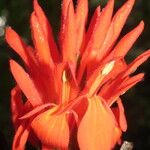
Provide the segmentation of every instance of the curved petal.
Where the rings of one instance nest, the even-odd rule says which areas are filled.
[[[103,103],[102,104],[102,99],[96,96],[90,99],[89,98],[89,102],[87,110],[85,114],[80,123],[78,130],[78,141],[80,149],[85,150],[100,150],[98,149],[105,150],[110,150],[112,147],[114,133],[115,125],[114,117],[112,113],[108,107]]]
[[[43,31],[45,35],[45,37],[49,44],[52,57],[55,62],[58,62],[60,58],[59,59],[59,55],[57,47],[53,37],[52,29],[50,24],[44,13],[42,9],[38,3],[38,1],[36,0],[34,0],[34,10],[39,22],[39,24],[40,24]]]
[[[33,106],[35,106],[41,103],[42,103],[42,97],[41,99],[40,95],[37,90],[32,80],[29,76],[23,69],[21,66],[14,61],[12,60],[10,60],[10,65],[11,71],[17,83],[25,95],[32,105]]]
[[[133,44],[137,39],[143,30],[144,28],[144,23],[142,20],[139,25],[123,37],[120,41],[116,46],[113,51],[114,55],[114,57],[118,57],[120,56],[124,57],[128,51],[132,46]]]
[[[34,11],[31,16],[31,25],[32,37],[36,51],[36,54],[39,61],[42,65],[47,65],[51,68],[55,67],[54,66],[54,63],[51,56],[49,45],[47,40],[42,29],[42,28],[36,15]]]
[[[60,148],[64,149],[68,147],[69,141],[69,127],[67,121],[66,115],[65,113],[57,115],[58,114],[52,114],[58,109],[55,107],[51,109],[40,114],[34,119],[33,120],[31,124],[32,128],[34,132],[40,140],[43,145],[52,146],[54,148]]]
[[[117,106],[112,108],[112,110],[115,116],[119,126],[120,130],[124,131],[124,133],[127,129],[127,123],[124,111],[124,108],[122,102],[120,98],[119,98],[115,101],[117,102]]]
[[[44,104],[36,107],[22,116],[22,117],[19,118],[20,120],[25,119],[27,119],[37,114],[43,110],[47,109],[51,106],[55,106],[55,104],[49,103],[48,104]]]
[[[30,48],[29,50],[28,48],[24,42],[14,30],[10,27],[6,28],[6,33],[5,37],[7,42],[16,53],[18,53],[18,54],[23,60],[28,67],[32,62],[32,58],[33,52]]]
[[[127,123],[124,111],[124,108],[122,102],[120,98],[119,97],[117,101],[116,101],[118,105],[117,109],[116,107],[114,112],[115,114],[115,115],[117,118],[118,119],[121,130],[125,132],[127,129]]]
[[[28,126],[23,123],[23,124],[19,126],[17,130],[13,141],[12,150],[24,150],[25,149],[25,145],[29,135],[30,130]]]
[[[118,89],[117,87],[115,92],[114,90],[114,96],[113,94],[114,97],[118,95],[122,95],[123,94],[132,87],[139,82],[143,80],[144,76],[144,73],[140,73],[136,75],[135,75],[132,77],[124,79],[122,83],[121,82],[119,87],[118,85]]]
[[[131,73],[135,72],[138,67],[147,60],[150,56],[150,49],[146,51],[137,57],[133,62],[129,64],[122,76],[122,78],[126,76],[131,74]]]
[[[127,18],[131,11],[134,4],[135,0],[127,0],[127,2],[117,11],[112,20],[112,25],[110,27],[110,31],[112,27],[113,31],[113,36],[111,42],[110,40],[110,44],[115,42],[119,35],[127,19]]]
[[[88,51],[88,55],[90,58],[88,59],[93,59],[99,52],[99,50],[101,46],[102,45],[110,23],[113,11],[114,1],[115,0],[109,0],[108,3],[96,20],[92,33],[92,34],[86,48],[87,53]]]

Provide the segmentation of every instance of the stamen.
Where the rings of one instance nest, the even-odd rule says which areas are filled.
[[[109,72],[113,69],[115,62],[116,61],[112,61],[109,63],[107,63],[102,71],[102,75],[107,75],[109,73],[111,73]]]
[[[67,81],[66,72],[67,71],[63,71],[62,79],[64,83],[65,82]]]
[[[113,68],[115,63],[115,61],[111,61],[110,63],[107,63],[103,69],[98,75],[91,87],[89,91],[89,97],[90,97],[95,93],[96,93],[102,81],[106,75],[108,75]]]
[[[66,72],[64,69],[62,76],[63,85],[62,86],[62,104],[67,103],[69,99],[70,95],[70,84],[67,78]]]

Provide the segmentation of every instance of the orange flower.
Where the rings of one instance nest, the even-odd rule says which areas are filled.
[[[11,96],[12,118],[16,131],[13,143],[13,150],[21,150],[25,148],[25,144],[28,139],[34,146],[40,145],[43,150],[56,148],[61,149],[68,149],[72,147],[79,148],[82,150],[111,150],[120,139],[122,131],[126,131],[127,127],[126,120],[124,113],[124,108],[120,96],[137,83],[143,79],[144,74],[132,75],[138,66],[148,59],[150,55],[150,50],[140,55],[132,63],[127,64],[124,58],[127,53],[143,30],[144,26],[143,21],[136,27],[128,33],[117,43],[118,37],[134,4],[134,0],[127,0],[125,4],[113,15],[114,0],[109,0],[105,8],[101,10],[99,5],[96,9],[87,30],[85,29],[88,12],[88,0],[78,0],[76,8],[71,0],[62,0],[62,6],[61,27],[57,46],[53,36],[52,29],[44,13],[36,0],[34,0],[34,10],[31,16],[31,28],[33,43],[34,46],[27,46],[15,31],[9,27],[6,30],[6,40],[10,46],[22,59],[24,63],[24,68],[13,60],[10,60],[10,65],[11,71],[16,81],[17,85],[11,92]],[[111,106],[115,103],[117,104],[115,107]],[[21,96],[24,95],[25,101]]]

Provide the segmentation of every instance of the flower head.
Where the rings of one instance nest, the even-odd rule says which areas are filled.
[[[144,74],[142,73],[136,75],[132,75],[138,66],[148,59],[150,55],[150,50],[146,51],[129,64],[127,64],[124,58],[133,44],[141,33],[144,27],[143,21],[127,34],[118,42],[116,42],[131,10],[135,0],[127,0],[123,6],[113,15],[114,0],[109,0],[105,8],[101,10],[99,5],[96,9],[87,30],[86,25],[88,13],[88,0],[78,0],[75,8],[71,0],[62,0],[62,7],[61,26],[57,45],[54,39],[51,26],[37,0],[34,0],[34,10],[30,19],[33,46],[26,45],[25,43],[13,29],[9,27],[6,30],[6,40],[10,46],[22,59],[24,63],[24,68],[13,60],[10,60],[10,67],[17,84],[11,93],[12,118],[16,131],[13,143],[13,150],[17,150],[24,149],[27,139],[34,145],[40,145],[43,150],[56,148],[63,149],[68,149],[69,147],[76,146],[83,150],[111,150],[120,139],[122,132],[126,131],[127,127],[123,104],[120,96],[137,83],[143,79]],[[26,97],[24,102],[22,98],[23,94]],[[113,107],[114,102],[118,105]]]

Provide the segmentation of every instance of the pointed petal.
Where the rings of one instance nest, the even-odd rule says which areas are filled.
[[[121,130],[125,132],[127,129],[127,123],[124,111],[124,108],[122,102],[120,98],[119,97],[116,101],[118,106],[114,108],[112,108],[112,110],[115,115],[117,122],[118,120],[119,126],[121,129]]]
[[[77,34],[78,32],[78,37],[76,43],[76,48],[78,52],[78,54],[81,47],[81,45],[83,41],[83,39],[85,35],[85,31],[86,27],[85,29],[88,13],[88,0],[78,0],[76,11],[75,17],[76,21],[76,25],[75,23],[76,29]]]
[[[53,68],[53,64],[54,66],[50,51],[49,45],[47,40],[45,36],[41,26],[36,15],[35,16],[35,12],[33,12],[31,16],[31,25],[32,37],[36,51],[37,58],[38,58],[40,63],[46,65],[47,65],[51,68]]]
[[[61,52],[62,50],[63,60],[64,62],[68,61],[75,62],[77,57],[76,52],[75,46],[76,46],[75,44],[76,40],[76,36],[75,19],[74,8],[72,0],[64,0],[62,6],[63,7],[62,10],[62,18],[61,25],[60,38]]]
[[[127,18],[131,11],[134,4],[134,1],[136,0],[127,0],[127,1],[116,13],[113,18],[110,26],[108,30],[107,35],[105,39],[104,43],[100,50],[102,55],[100,55],[98,56],[99,60],[104,56],[109,53],[109,50],[110,52],[112,46],[113,46],[117,39],[120,34],[121,31],[127,19]]]
[[[136,0],[128,0],[116,13],[113,18],[112,22],[112,26],[109,27],[112,28],[113,28],[113,34],[112,41],[109,43],[111,43],[115,42],[119,35],[127,19],[127,18],[131,11],[134,4],[134,1]]]
[[[43,30],[43,34],[44,34],[46,39],[48,42],[50,49],[52,57],[55,62],[58,62],[60,58],[59,59],[59,55],[57,47],[53,37],[52,29],[50,24],[42,9],[38,3],[38,1],[36,0],[34,0],[34,10],[40,25],[42,30]]]
[[[126,73],[124,73],[122,78],[136,71],[136,69],[150,57],[150,50],[148,50],[146,51],[140,55],[130,64],[128,66],[125,72]]]
[[[124,36],[116,46],[113,51],[114,55],[114,57],[124,56],[122,57],[124,57],[129,50],[137,39],[143,30],[144,28],[144,23],[142,20],[139,25],[130,32]]]
[[[144,75],[145,74],[142,73],[138,74],[134,76],[129,78],[130,79],[125,80],[121,83],[120,87],[116,88],[116,92],[113,93],[113,98],[117,97],[118,96],[123,94],[132,87],[136,84],[142,80],[143,80],[144,76]]]
[[[20,125],[17,130],[14,138],[13,143],[12,150],[24,150],[25,149],[25,145],[29,135],[30,129],[29,131],[29,127],[24,124],[22,125]]]
[[[144,76],[144,73],[140,73],[138,74],[133,76],[126,79],[126,77],[122,83],[120,83],[120,88],[124,88],[129,87],[127,86],[134,84],[132,83],[136,83],[142,80]]]
[[[98,53],[101,46],[102,45],[105,38],[106,33],[110,23],[113,11],[114,1],[115,0],[109,0],[108,4],[106,6],[102,11],[99,17],[99,19],[98,17],[94,26],[93,32],[91,36],[87,46],[86,51],[88,51],[89,55],[90,59],[94,58],[95,56],[96,58],[97,53]],[[91,56],[92,55],[94,56]]]
[[[101,99],[96,96],[90,99],[89,98],[89,102],[87,110],[85,114],[80,123],[78,130],[78,141],[80,149],[85,150],[100,150],[98,149],[105,150],[110,150],[112,147],[113,139],[115,124],[114,119],[112,113],[108,107],[104,104],[102,103]]]
[[[11,71],[17,83],[25,95],[32,105],[33,106],[37,105],[41,103],[42,103],[40,95],[37,90],[32,80],[29,76],[23,69],[21,66],[14,61],[12,60],[10,60],[10,65]]]
[[[119,109],[119,120],[120,126],[123,132],[124,130],[124,133],[127,129],[127,123],[124,111],[124,109],[121,99],[118,99],[117,102]]]
[[[16,32],[12,29],[10,28],[12,27],[8,27],[7,29],[6,27],[6,36],[5,34],[6,38],[5,36],[7,42],[11,47],[12,48],[13,48],[16,53],[18,53],[23,60],[26,64],[27,65],[29,65],[30,64],[29,59],[29,55],[28,51],[26,47],[27,47],[23,41]]]
[[[42,113],[39,115],[32,121],[31,125],[34,132],[40,140],[42,144],[49,146],[52,146],[54,148],[60,148],[64,149],[68,147],[69,141],[69,129],[67,121],[66,114],[65,113],[57,115],[58,114],[51,114],[55,112],[57,108],[55,107],[51,109]]]
[[[101,14],[101,10],[100,6],[98,6],[95,11],[90,22],[86,35],[86,38],[84,50],[82,50],[81,52],[82,55],[82,51],[84,52],[88,42],[89,42],[91,36],[94,30],[95,26],[97,23],[99,19]]]
[[[12,120],[15,127],[16,129],[18,126],[18,122],[17,121],[19,120],[17,120],[20,115],[22,114],[23,108],[23,104],[21,94],[21,89],[20,91],[19,87],[15,86],[17,87],[14,87],[11,91],[11,106]]]

